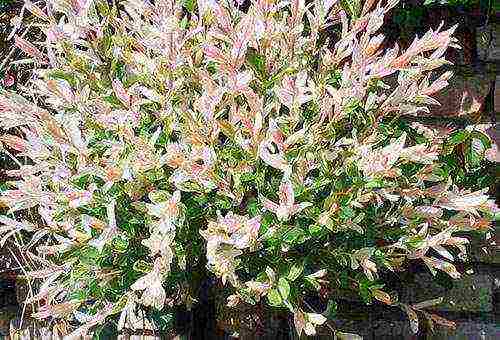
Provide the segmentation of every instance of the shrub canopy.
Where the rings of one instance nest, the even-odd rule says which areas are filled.
[[[26,0],[26,7],[36,18],[45,40],[31,43],[16,35],[15,43],[37,66],[33,82],[16,93],[3,91],[0,97],[0,127],[14,132],[0,136],[5,149],[28,160],[7,174],[16,178],[0,196],[10,211],[0,216],[2,241],[17,236],[29,239],[24,249],[41,268],[27,275],[40,284],[29,301],[44,301],[33,316],[42,319],[68,319],[81,324],[72,335],[84,334],[107,319],[117,318],[119,328],[151,327],[154,315],[171,313],[175,304],[192,305],[196,299],[205,267],[225,286],[220,293],[230,305],[263,303],[291,311],[298,333],[314,334],[316,326],[324,324],[329,313],[309,309],[305,297],[320,294],[335,298],[355,293],[368,302],[374,299],[406,309],[416,332],[416,312],[383,290],[379,272],[403,270],[409,261],[422,261],[433,274],[440,270],[457,279],[460,275],[452,261],[466,255],[466,232],[487,231],[497,209],[484,190],[457,177],[457,169],[472,171],[483,167],[492,153],[489,137],[476,128],[457,130],[436,127],[417,121],[437,102],[431,96],[446,86],[451,72],[434,72],[449,63],[443,58],[448,47],[457,47],[452,28],[430,30],[405,50],[384,46],[381,30],[385,16],[399,1],[366,1],[357,15],[349,17],[335,0],[293,1],[254,0],[247,9],[229,1],[124,0],[112,5],[100,0],[48,0],[43,8]],[[468,154],[465,165],[455,162],[455,146],[465,146]],[[41,219],[35,223],[18,216],[24,210],[37,213]]]

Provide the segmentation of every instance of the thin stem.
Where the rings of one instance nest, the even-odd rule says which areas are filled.
[[[12,47],[9,53],[5,58],[0,66],[0,70],[1,72],[8,63],[10,59],[16,50],[16,48]],[[9,36],[7,40],[11,40],[11,39],[13,35],[19,28],[20,23],[21,23],[22,19],[20,19],[20,22],[13,30]],[[23,38],[26,36],[30,29],[32,25],[31,24],[27,26],[26,30],[22,33],[20,37]],[[24,11],[24,6],[21,12],[20,17],[21,18],[22,18]]]
[[[0,271],[0,274],[5,273],[12,271],[15,271],[21,269],[21,267],[14,267],[10,268],[3,270]]]
[[[9,151],[4,148],[3,148],[2,152],[6,154],[8,156],[21,168],[23,166],[16,157],[12,155]]]
[[[15,260],[23,272],[26,277],[27,275],[27,274],[23,266],[13,251],[12,251],[9,246],[7,249],[8,249],[12,256]],[[19,327],[19,329],[22,329],[23,320],[25,311],[25,304],[24,304],[20,322]],[[30,294],[32,290],[31,285],[29,280],[27,280],[29,288],[30,288]]]

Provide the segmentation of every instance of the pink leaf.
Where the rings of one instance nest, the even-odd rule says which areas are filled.
[[[27,146],[25,140],[19,137],[13,135],[5,134],[1,136],[0,137],[0,141],[6,144],[13,149],[20,152],[24,152],[25,151]]]
[[[245,56],[247,49],[249,43],[251,38],[254,33],[254,21],[251,16],[246,16],[239,24],[236,30],[236,35],[231,52],[231,60],[234,67],[237,68],[242,62]]]
[[[4,87],[8,88],[9,87],[13,86],[15,82],[15,77],[13,73],[7,72],[4,77],[3,82]]]
[[[295,328],[299,336],[300,336],[305,327],[306,321],[303,313],[299,310],[298,310],[294,312],[294,322]]]
[[[264,208],[276,214],[277,213],[279,208],[278,204],[277,204],[266,198],[262,196],[261,195],[260,199],[262,202]]]
[[[117,96],[122,102],[125,106],[129,107],[131,102],[131,100],[130,96],[119,79],[114,79],[112,83],[112,86]]]
[[[259,147],[259,156],[265,163],[274,168],[284,171],[288,169],[289,165],[284,156],[281,152],[272,153],[271,150],[275,149],[272,144],[268,141],[263,141]]]
[[[59,96],[63,98],[69,103],[73,103],[75,99],[75,96],[73,91],[70,85],[67,81],[58,79],[60,80],[49,80],[46,82],[48,87],[50,91]]]
[[[422,259],[425,263],[431,270],[435,268],[445,272],[453,278],[456,279],[460,278],[460,273],[459,273],[454,265],[450,263],[440,259],[433,257],[423,257]]]
[[[48,61],[45,55],[36,48],[33,44],[22,38],[16,35],[14,37],[15,42],[15,46],[17,47],[30,56],[36,59],[39,63],[43,64],[47,64],[49,62]]]
[[[25,8],[34,15],[43,20],[48,21],[49,21],[49,18],[46,13],[43,12],[38,6],[34,5],[31,1],[27,0],[25,0],[24,3],[25,4]]]
[[[221,27],[224,32],[228,33],[232,31],[233,29],[231,22],[232,20],[229,15],[226,9],[218,4],[216,1],[211,1],[210,6],[216,16],[219,27]]]
[[[293,187],[291,182],[289,178],[284,178],[279,188],[279,194],[280,204],[281,204],[287,207],[292,207],[294,204],[294,196]]]
[[[207,59],[221,64],[225,64],[229,62],[227,60],[226,58],[220,50],[216,47],[212,45],[208,44],[206,44],[203,49],[203,51]]]

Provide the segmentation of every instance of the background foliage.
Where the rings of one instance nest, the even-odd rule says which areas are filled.
[[[404,271],[410,262],[422,261],[434,275],[440,270],[455,279],[461,275],[452,263],[466,256],[467,235],[486,235],[497,208],[485,193],[493,178],[482,176],[496,156],[490,139],[479,126],[458,129],[421,123],[430,106],[439,104],[431,97],[448,84],[451,72],[432,73],[447,64],[443,54],[456,44],[452,28],[430,30],[407,49],[383,48],[382,19],[398,2],[367,1],[355,8],[341,1],[284,2],[254,1],[249,8],[232,2],[123,1],[112,5],[105,1],[49,1],[44,8],[26,1],[26,8],[38,19],[44,41],[28,41],[16,35],[15,44],[37,68],[33,82],[15,92],[2,91],[0,98],[0,126],[9,132],[1,137],[5,153],[18,165],[2,192],[2,200],[9,209],[1,218],[2,243],[14,238],[39,269],[26,274],[38,289],[28,302],[41,302],[33,316],[41,319],[70,321],[76,326],[72,335],[85,334],[108,319],[119,329],[147,328],[165,330],[173,325],[176,305],[192,306],[203,289],[202,281],[211,276],[220,284],[216,294],[227,301],[220,318],[230,309],[265,305],[292,313],[298,333],[313,334],[334,315],[337,296],[357,296],[367,303],[378,301],[404,309],[416,333],[419,315],[429,317],[424,305],[410,306],[399,302],[380,279],[384,271]],[[329,301],[326,311],[314,310],[306,300],[313,295]],[[39,222],[19,213],[40,215]]]

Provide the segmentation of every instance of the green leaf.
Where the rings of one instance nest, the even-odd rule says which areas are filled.
[[[126,252],[129,246],[129,242],[126,238],[122,237],[115,237],[112,242],[113,247],[118,253],[122,253]]]
[[[109,13],[110,7],[109,9],[109,5],[106,0],[105,2],[101,0],[96,2],[97,8],[100,14],[104,16],[105,16]]]
[[[133,265],[133,270],[139,272],[145,273],[149,273],[152,269],[152,264],[147,262],[143,260],[137,260]]]
[[[280,294],[277,289],[272,289],[268,292],[267,297],[268,301],[271,306],[273,306],[278,307],[282,305],[282,299]]]
[[[327,305],[327,307],[325,313],[327,318],[330,319],[335,319],[337,315],[337,311],[338,307],[337,303],[335,300],[329,299]]]
[[[88,264],[95,264],[99,258],[99,252],[96,248],[92,247],[88,247],[83,249],[79,255],[79,260],[80,258],[81,263]]]
[[[108,103],[118,107],[122,105],[118,98],[117,97],[113,95],[108,95],[110,96],[106,96],[102,97],[103,100]]]
[[[337,331],[335,331],[335,335],[337,339],[342,340],[361,340],[364,338],[360,336],[360,335],[352,333],[345,333]]]
[[[483,142],[478,139],[474,138],[468,142],[466,146],[465,157],[467,165],[469,165],[474,168],[479,166],[483,158],[485,149],[483,144],[481,143]]]
[[[384,184],[382,180],[378,179],[375,179],[370,181],[366,183],[365,182],[365,187],[369,189],[380,188],[384,187]]]
[[[253,198],[249,200],[247,206],[247,211],[250,217],[254,217],[258,215],[260,211],[258,201],[254,198]]]
[[[240,289],[238,292],[239,295],[243,300],[244,301],[249,304],[254,305],[256,304],[256,301],[254,297],[245,290],[244,289]]]
[[[491,148],[491,144],[492,144],[491,140],[489,136],[480,131],[475,130],[471,132],[471,137],[473,137],[479,139],[482,143],[485,149],[487,149]]]
[[[171,330],[173,326],[174,320],[174,315],[171,313],[166,313],[159,311],[154,311],[151,315],[154,322],[160,331],[164,331]]]
[[[355,213],[353,209],[349,207],[342,207],[341,209],[340,216],[342,219],[343,220],[348,220],[352,219],[355,215]]]
[[[313,286],[315,290],[320,290],[321,287],[318,281],[314,278],[309,277],[305,277],[306,282]]]
[[[425,243],[425,241],[422,236],[416,235],[414,237],[408,238],[405,244],[406,244],[406,246],[413,250],[420,249]]]
[[[283,300],[287,300],[289,296],[290,292],[290,286],[286,278],[282,277],[281,277],[278,282],[278,289],[280,293]]]
[[[69,73],[59,70],[55,69],[57,70],[49,71],[48,76],[49,78],[56,79],[62,79],[68,81],[68,83],[72,86],[77,86],[77,82],[74,76]]]
[[[183,0],[183,5],[186,10],[191,13],[193,13],[195,8],[195,0]]]
[[[454,146],[463,143],[469,136],[469,132],[465,130],[462,130],[455,132],[450,138],[448,142],[452,145]]]
[[[250,48],[248,51],[247,55],[247,59],[249,63],[255,70],[260,76],[265,76],[266,73],[265,68],[265,57],[261,55],[255,50]]]
[[[184,17],[179,24],[180,28],[182,29],[186,29],[188,26],[188,22],[189,24],[187,17]]]
[[[359,17],[360,12],[361,8],[361,4],[360,4],[359,0],[341,0],[341,5],[344,10],[353,18],[355,18]]]
[[[126,304],[128,299],[128,295],[122,295],[117,302],[113,307],[112,313],[117,313],[122,311]]]
[[[290,244],[300,244],[306,241],[306,234],[301,228],[295,227],[291,229],[285,234],[283,241]]]
[[[85,291],[80,289],[74,291],[69,294],[69,298],[72,300],[79,300],[83,301],[87,299],[87,295]]]
[[[214,205],[219,209],[223,210],[226,209],[230,209],[232,203],[230,198],[223,196],[217,196],[215,199]]]
[[[317,224],[313,224],[309,226],[309,233],[314,237],[320,237],[320,233],[323,231],[323,227]]]
[[[302,273],[304,269],[303,265],[296,264],[294,263],[291,267],[287,276],[288,280],[292,281],[292,282],[296,280]]]

